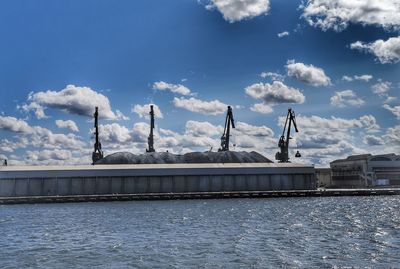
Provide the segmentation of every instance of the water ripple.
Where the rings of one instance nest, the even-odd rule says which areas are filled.
[[[163,201],[26,205],[0,206],[0,268],[202,268],[312,268],[357,267],[373,268],[400,267],[400,203],[397,195],[376,197],[359,197],[248,199]]]

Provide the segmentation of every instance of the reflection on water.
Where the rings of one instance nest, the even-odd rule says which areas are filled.
[[[18,205],[0,205],[0,268],[124,268],[128,267],[141,268],[169,267],[174,268],[252,268],[353,266],[362,267],[400,267],[400,196],[382,196],[376,197],[287,198],[165,201],[144,201],[97,203]]]

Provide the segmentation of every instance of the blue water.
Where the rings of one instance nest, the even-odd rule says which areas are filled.
[[[400,267],[400,196],[381,196],[377,197],[288,198],[162,201],[147,201],[63,204],[7,205],[0,206],[0,268],[185,268],[328,268],[336,266],[349,266],[375,268]]]

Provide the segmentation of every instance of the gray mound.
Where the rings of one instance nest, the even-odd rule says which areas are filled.
[[[159,152],[148,153],[137,155],[127,152],[119,152],[109,155],[94,164],[162,164],[185,163],[272,163],[272,161],[257,152],[241,152],[227,151],[225,152],[192,152],[180,155],[165,152],[157,153]]]

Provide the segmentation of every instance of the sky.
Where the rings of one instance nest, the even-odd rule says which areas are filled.
[[[105,155],[120,151],[127,151],[137,154],[145,152],[149,130],[149,104],[154,104],[156,112],[155,149],[180,154],[192,151],[216,151],[219,147],[228,104],[232,106],[236,129],[232,130],[231,151],[257,151],[274,161],[288,108],[295,110],[299,133],[293,133],[290,143],[291,157],[298,149],[303,156],[290,161],[324,167],[334,160],[356,154],[400,153],[400,0],[311,0],[305,1],[283,0],[147,0],[143,1],[79,0],[5,0],[0,2],[0,158],[7,158],[9,165],[45,165],[90,164],[93,147],[93,115],[95,106],[99,106],[100,122],[100,139]]]

